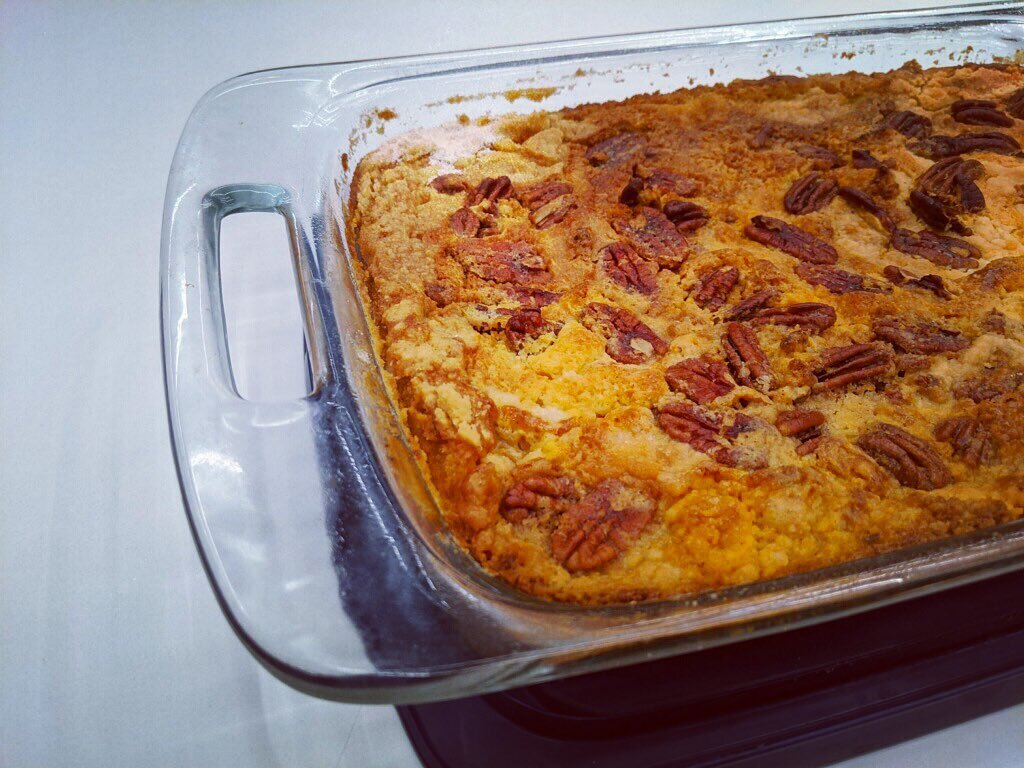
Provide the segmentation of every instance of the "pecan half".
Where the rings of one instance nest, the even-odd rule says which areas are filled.
[[[938,159],[976,152],[992,152],[998,154],[1019,156],[1021,148],[1019,144],[1013,137],[998,131],[963,133],[955,136],[935,135],[910,143],[909,148],[915,153],[933,159]]]
[[[949,198],[960,197],[965,210],[976,212],[984,208],[984,197],[978,197],[981,193],[973,183],[983,174],[984,166],[977,160],[954,156],[937,161],[915,180],[915,187],[933,197],[945,197]]]
[[[697,183],[693,180],[662,168],[654,168],[644,175],[644,185],[646,189],[653,191],[656,195],[664,197],[672,196],[683,197],[689,197],[695,195],[699,189]],[[646,173],[641,169],[641,175]]]
[[[708,223],[709,219],[708,210],[693,202],[678,200],[673,200],[666,203],[662,209],[667,219],[674,224],[679,233],[694,231],[702,227]]]
[[[836,312],[834,308],[826,304],[811,302],[793,304],[777,308],[765,308],[757,311],[750,321],[751,325],[762,325],[767,324],[787,326],[799,326],[821,333],[836,323]]]
[[[981,319],[979,323],[979,328],[985,332],[1001,334],[1006,336],[1008,329],[1008,319],[1006,315],[998,310],[993,309],[987,312]]]
[[[494,178],[486,178],[481,181],[469,197],[468,205],[472,207],[486,202],[489,208],[499,200],[513,196],[514,192],[512,183],[507,175]]]
[[[643,191],[645,186],[643,178],[634,174],[630,178],[620,194],[619,201],[628,206],[632,206],[637,205],[640,201],[640,195]]]
[[[788,437],[794,437],[799,443],[796,450],[797,454],[802,456],[812,452],[816,449],[822,437],[823,433],[821,428],[825,422],[825,415],[819,411],[796,409],[778,413],[775,424],[781,434]]]
[[[642,294],[651,294],[656,290],[657,286],[656,276],[659,269],[656,265],[642,259],[632,247],[623,243],[613,243],[606,246],[599,252],[600,262],[603,268],[612,280],[630,290],[634,290]]]
[[[728,377],[728,369],[724,363],[714,360],[707,356],[683,359],[665,370],[665,379],[670,389],[674,392],[682,393],[699,404],[705,405],[733,390],[734,386]]]
[[[989,292],[1006,290],[1011,291],[1017,291],[1024,287],[1024,262],[1017,258],[1004,258],[994,258],[982,268],[970,274],[967,279],[974,289]]]
[[[642,148],[644,143],[643,139],[639,134],[632,132],[623,132],[599,142],[588,148],[585,153],[585,159],[592,165],[597,166],[601,165],[613,167],[626,163]]]
[[[933,432],[938,441],[951,443],[953,455],[969,466],[974,467],[992,463],[996,458],[996,449],[989,431],[980,421],[970,416],[950,418],[939,423]]]
[[[898,251],[923,258],[937,265],[962,270],[973,269],[979,266],[978,258],[981,254],[980,250],[972,244],[962,239],[936,234],[927,230],[916,232],[900,228],[891,231],[890,246]]]
[[[797,409],[779,413],[775,423],[780,433],[785,436],[794,436],[811,430],[824,424],[825,420],[824,414],[818,411]]]
[[[894,265],[884,267],[883,274],[890,282],[903,287],[919,289],[931,292],[939,298],[947,300],[951,299],[952,295],[947,289],[941,276],[930,274],[917,278],[913,277]]]
[[[455,302],[458,296],[458,289],[449,283],[431,282],[426,285],[424,289],[425,294],[439,307],[443,307]]]
[[[481,238],[488,237],[500,234],[501,229],[495,216],[486,214],[480,218],[480,225],[475,237]]]
[[[688,243],[661,211],[647,206],[639,208],[639,215],[643,221],[639,226],[630,221],[616,220],[612,222],[613,229],[628,240],[642,257],[656,262],[666,268],[676,268],[688,257]]]
[[[833,152],[825,148],[813,145],[800,145],[793,150],[802,157],[812,160],[812,166],[819,170],[829,170],[841,167],[843,163],[842,159]]]
[[[726,302],[728,295],[739,280],[739,271],[736,267],[722,266],[704,274],[699,280],[691,295],[698,306],[713,312],[721,308]]]
[[[1024,119],[1024,88],[1019,88],[1004,99],[1003,105],[1006,112],[1015,118]]]
[[[851,152],[851,159],[853,167],[859,169],[870,168],[879,169],[888,167],[881,161],[873,156],[869,150],[861,149],[853,149]]]
[[[725,319],[731,321],[739,321],[748,320],[754,316],[756,312],[766,306],[777,297],[780,293],[777,289],[769,288],[756,292],[738,303],[726,314]]]
[[[724,464],[732,466],[736,458],[723,439],[723,424],[721,416],[706,411],[693,404],[681,401],[664,404],[658,411],[657,417],[658,425],[670,437],[714,458]]]
[[[734,378],[739,384],[766,392],[774,387],[774,373],[768,359],[760,345],[755,331],[748,326],[735,322],[730,322],[726,327],[726,332],[722,342],[729,368]]]
[[[882,227],[891,231],[895,226],[890,214],[867,193],[854,187],[840,186],[838,190],[838,195],[850,204],[863,210],[876,217]]]
[[[550,331],[556,331],[559,327],[544,320],[539,309],[521,309],[509,317],[505,325],[504,332],[506,343],[512,351],[518,352],[529,339],[537,338]]]
[[[653,357],[663,355],[668,349],[668,344],[662,339],[648,326],[627,310],[595,302],[587,305],[581,317],[583,325],[600,333],[608,339],[606,351],[610,357],[623,364],[639,364],[647,362]]]
[[[883,285],[862,275],[827,266],[803,263],[795,268],[795,273],[809,284],[821,286],[833,294],[840,295],[856,292],[879,293],[885,293],[889,290]]]
[[[538,229],[543,230],[551,227],[561,222],[576,205],[575,199],[567,194],[553,200],[530,213],[528,218]]]
[[[973,377],[968,378],[954,387],[954,395],[961,399],[970,399],[976,403],[992,400],[1015,391],[1024,384],[1024,372],[1010,370],[994,369]]]
[[[452,252],[456,260],[461,263],[466,271],[490,282],[524,285],[548,282],[551,278],[545,258],[530,244],[523,242],[489,241],[474,239],[460,239],[455,245]]]
[[[839,389],[843,387],[885,375],[891,370],[892,357],[883,346],[875,344],[853,344],[824,350],[813,374],[817,381],[813,391],[825,391]]]
[[[851,152],[853,166],[858,169],[869,168],[875,169],[875,174],[869,185],[873,192],[884,199],[891,199],[897,196],[899,188],[889,165],[874,157],[869,150],[856,149]]]
[[[794,182],[786,193],[783,201],[785,209],[790,213],[798,215],[814,212],[822,209],[830,203],[838,191],[838,183],[833,179],[824,176],[817,171],[813,171]]]
[[[500,503],[499,512],[508,522],[519,523],[528,518],[552,512],[564,512],[577,498],[575,484],[572,478],[565,476],[533,475],[513,484],[507,489]]]
[[[449,218],[449,224],[451,228],[457,235],[465,237],[475,237],[480,229],[481,224],[480,220],[473,211],[466,207],[464,207],[455,211]]]
[[[517,191],[517,197],[522,205],[532,212],[536,211],[556,199],[572,192],[572,187],[566,183],[554,180],[546,180]]]
[[[469,185],[464,176],[460,174],[442,174],[430,181],[429,185],[438,192],[442,194],[457,194],[468,190]]]
[[[622,484],[616,480],[606,480],[562,514],[550,538],[552,554],[569,571],[584,571],[597,569],[610,562],[630,547],[652,518],[654,509],[652,504],[614,509],[615,497],[622,491]]]
[[[950,229],[962,234],[970,234],[971,230],[955,216],[951,216],[946,207],[941,201],[914,188],[910,193],[908,199],[908,205],[918,218],[929,226],[942,231]]]
[[[513,298],[520,303],[523,308],[529,308],[540,309],[553,303],[559,299],[561,294],[557,292],[548,291],[535,288],[527,288],[516,286],[512,286],[509,291]]]
[[[833,246],[804,230],[772,217],[759,215],[753,217],[750,224],[744,229],[744,233],[748,238],[764,245],[778,249],[803,261],[818,264],[834,264],[838,259],[838,253]]]
[[[955,217],[962,212],[977,213],[985,208],[985,197],[975,182],[982,175],[984,168],[977,160],[968,160],[958,157],[950,157],[936,162],[917,179],[909,198],[910,207],[926,224],[940,230],[949,228],[965,233],[970,231]]]
[[[724,434],[727,438],[734,439],[743,434],[749,433],[768,426],[762,419],[739,412],[735,412],[733,416],[733,420],[731,424],[725,426]]]
[[[856,444],[881,466],[891,473],[901,485],[921,490],[934,490],[948,485],[954,481],[953,476],[935,449],[925,441],[891,424],[879,423],[856,440]]]
[[[885,317],[876,320],[873,324],[873,330],[876,337],[889,343],[899,351],[917,354],[935,354],[960,351],[970,346],[970,341],[954,330],[949,330],[928,322],[912,324],[896,317]]]
[[[923,354],[901,353],[894,356],[894,364],[897,371],[900,375],[913,372],[926,370],[931,367],[931,361],[928,355]]]
[[[895,111],[885,116],[881,126],[895,130],[907,137],[921,139],[931,135],[932,129],[932,121],[925,116],[909,111]]]
[[[970,99],[955,101],[951,106],[951,115],[954,120],[961,123],[971,125],[981,125],[1003,127],[1011,127],[1014,123],[1013,118],[998,109],[996,102],[990,100]]]
[[[697,183],[691,179],[661,168],[650,170],[634,165],[633,174],[620,194],[619,201],[630,206],[641,204],[659,206],[679,197],[689,197],[697,193]]]

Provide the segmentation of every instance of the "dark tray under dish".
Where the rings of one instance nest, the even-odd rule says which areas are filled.
[[[683,656],[473,698],[399,708],[400,717],[421,760],[429,768],[471,765],[551,767],[645,768],[652,766],[720,767],[821,766],[979,716],[1024,699],[1024,573],[1014,573],[851,617]]]

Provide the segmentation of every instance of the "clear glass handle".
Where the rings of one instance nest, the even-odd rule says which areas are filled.
[[[278,212],[286,219],[294,248],[301,242],[295,220],[294,197],[282,184],[202,184],[195,181],[182,187],[168,205],[164,233],[161,283],[167,405],[180,481],[193,531],[218,598],[237,633],[258,655],[265,646],[285,651],[278,666],[309,669],[310,650],[325,663],[324,669],[341,676],[369,670],[337,595],[337,584],[329,567],[313,569],[308,564],[332,562],[332,545],[325,529],[329,502],[324,493],[317,434],[321,424],[317,395],[285,402],[249,402],[238,396],[232,379],[221,298],[218,244],[222,218],[238,212]],[[308,643],[312,633],[328,639],[322,649]],[[285,618],[271,623],[262,618],[273,615]],[[319,607],[315,613],[303,609],[312,602]],[[314,379],[324,380],[323,372],[314,371]],[[316,337],[307,326],[307,339]]]

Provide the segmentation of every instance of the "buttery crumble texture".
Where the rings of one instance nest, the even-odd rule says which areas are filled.
[[[558,600],[597,603],[653,599],[783,576],[1008,522],[1024,515],[1024,272],[1024,69],[1008,65],[923,69],[910,64],[887,74],[768,78],[507,118],[483,127],[454,125],[392,143],[363,159],[355,175],[351,226],[383,367],[404,424],[451,531],[485,569],[528,593]]]

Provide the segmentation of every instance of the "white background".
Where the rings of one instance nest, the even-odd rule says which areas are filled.
[[[173,465],[164,410],[158,324],[158,253],[164,186],[177,137],[192,106],[208,87],[236,74],[262,68],[602,34],[894,7],[898,2],[597,2],[572,2],[302,3],[32,4],[0,1],[0,561],[0,766],[228,766],[415,766],[392,709],[326,703],[294,692],[265,673],[235,639],[212,597],[187,527]],[[1024,707],[1019,707],[850,762],[844,766],[1020,766],[1024,761]]]

